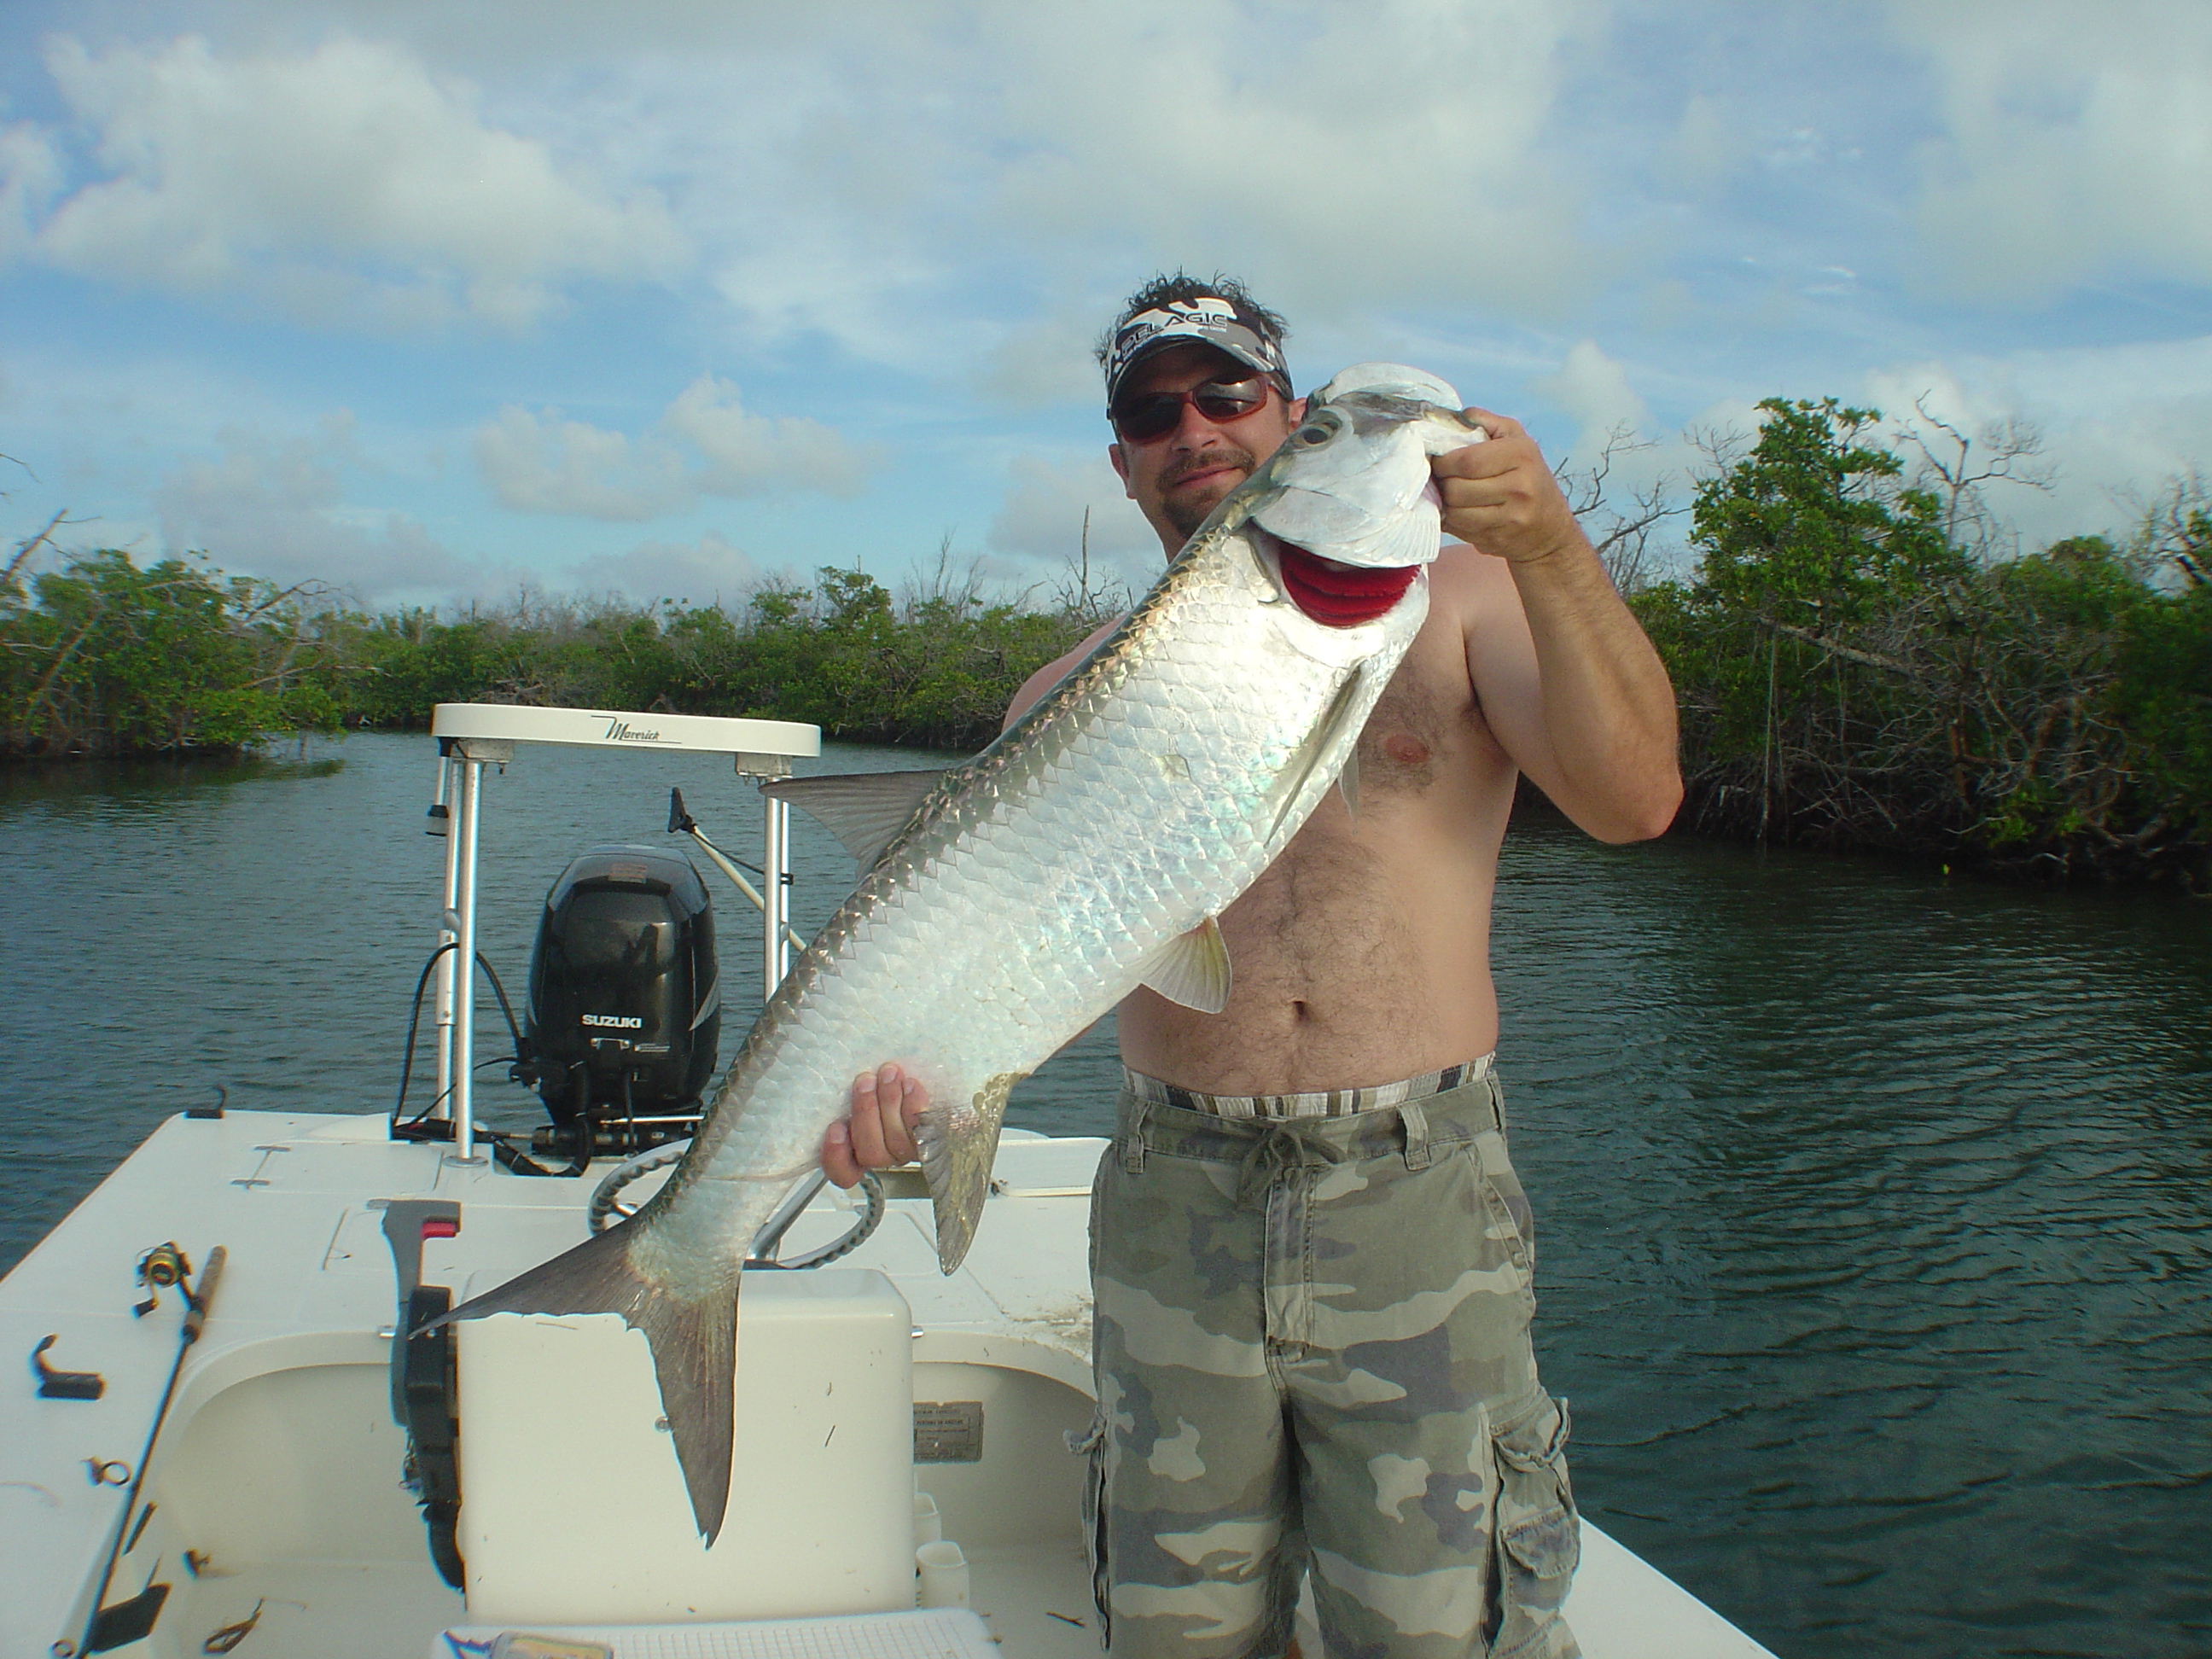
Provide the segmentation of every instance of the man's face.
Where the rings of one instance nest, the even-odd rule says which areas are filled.
[[[1286,403],[1271,385],[1264,403],[1245,416],[1216,423],[1188,401],[1174,429],[1146,443],[1115,441],[1108,453],[1129,499],[1136,502],[1172,557],[1218,503],[1275,450],[1304,416],[1304,399]],[[1140,362],[1124,383],[1121,395],[1187,392],[1216,378],[1240,379],[1255,372],[1211,346],[1194,343],[1165,348]]]

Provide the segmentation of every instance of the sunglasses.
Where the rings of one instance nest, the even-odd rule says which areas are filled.
[[[1142,445],[1166,436],[1180,424],[1185,404],[1194,405],[1207,420],[1218,423],[1240,419],[1255,411],[1265,403],[1270,383],[1265,376],[1255,374],[1235,380],[1215,379],[1185,392],[1146,393],[1127,398],[1109,409],[1109,421],[1121,441]]]

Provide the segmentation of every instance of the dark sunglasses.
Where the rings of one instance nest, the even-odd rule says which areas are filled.
[[[1265,376],[1255,374],[1235,380],[1213,379],[1186,392],[1146,393],[1126,398],[1109,409],[1109,421],[1121,441],[1140,444],[1152,442],[1171,433],[1181,422],[1183,406],[1190,403],[1208,420],[1223,423],[1249,416],[1265,404],[1270,383]]]

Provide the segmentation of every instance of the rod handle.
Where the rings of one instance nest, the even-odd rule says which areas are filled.
[[[227,1248],[218,1245],[210,1249],[191,1296],[189,1309],[183,1322],[182,1342],[187,1346],[198,1339],[204,1326],[214,1295],[227,1261]]]

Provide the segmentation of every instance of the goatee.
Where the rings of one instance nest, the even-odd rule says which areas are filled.
[[[1258,463],[1250,451],[1231,447],[1188,457],[1163,471],[1160,480],[1164,517],[1187,538],[1195,532],[1229,490],[1208,499],[1204,494],[1178,500],[1171,495],[1174,486],[1184,478],[1200,472],[1226,467],[1237,468],[1248,478]]]

